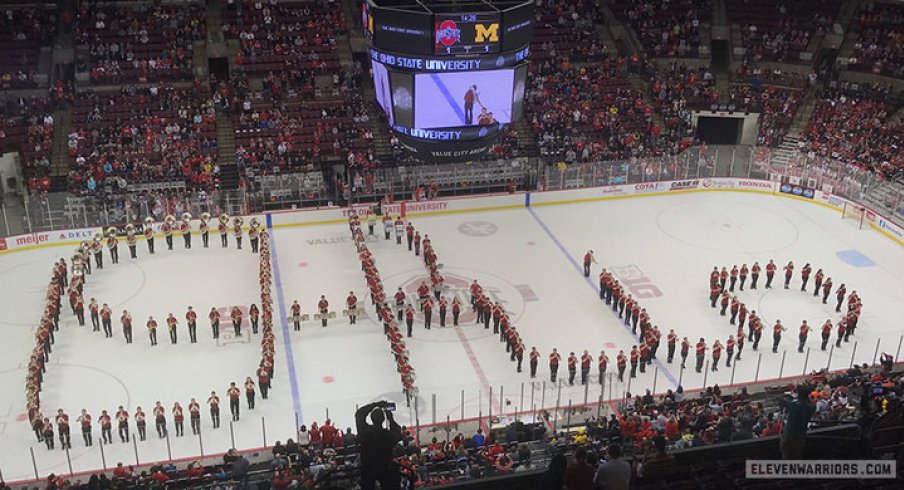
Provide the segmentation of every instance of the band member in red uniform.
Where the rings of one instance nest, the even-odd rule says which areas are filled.
[[[640,353],[637,346],[633,345],[630,354],[630,361],[631,367],[630,374],[630,378],[635,378],[636,376],[637,368],[640,361]]]
[[[213,338],[218,340],[219,333],[220,319],[220,315],[216,307],[212,307],[208,316],[211,324]]]
[[[80,425],[83,438],[86,447],[89,447],[93,445],[92,428],[92,416],[88,413],[86,409],[82,409],[80,415],[77,419]]]
[[[353,291],[350,291],[346,301],[347,308],[350,321],[352,325],[356,324],[357,312],[357,299]]]
[[[730,273],[729,292],[733,292],[738,279],[739,271],[737,265],[733,265],[732,270],[731,268]]]
[[[402,241],[402,237],[405,229],[405,224],[401,217],[402,216],[398,216],[394,223],[395,234],[396,238],[397,245],[401,245]]]
[[[624,350],[620,350],[617,356],[617,362],[618,378],[619,382],[623,382],[624,372],[625,372],[628,360],[623,351]]]
[[[531,378],[535,378],[539,359],[540,355],[536,348],[537,347],[532,347],[529,354],[530,376]]]
[[[835,346],[840,348],[842,341],[846,338],[847,334],[847,328],[846,321],[847,320],[843,319],[838,322],[837,331],[837,340]]]
[[[391,218],[388,214],[384,214],[381,221],[383,225],[384,231],[385,240],[389,240],[390,238],[392,227],[392,222]]]
[[[229,387],[227,391],[227,396],[229,397],[230,405],[230,409],[233,421],[238,421],[240,417],[240,391],[235,382],[231,382]]]
[[[470,302],[473,308],[476,312],[477,308],[476,302],[482,291],[482,287],[478,283],[477,279],[474,279],[472,283],[469,287],[470,295]]]
[[[452,306],[453,326],[459,326],[459,318],[461,310],[461,303],[458,297],[453,298]]]
[[[112,332],[112,328],[111,321],[112,311],[105,302],[100,310],[99,314],[105,337],[106,338],[110,338],[113,336]]]
[[[445,327],[447,310],[448,304],[446,299],[444,296],[439,299],[439,306],[438,304],[439,311],[440,327]]]
[[[112,420],[110,416],[106,410],[102,410],[102,414],[99,416],[98,421],[101,427],[102,439],[102,444],[112,444]]]
[[[713,342],[712,351],[713,362],[711,367],[711,371],[718,371],[718,366],[721,358],[722,352],[723,347],[720,341],[718,339]]]
[[[717,285],[712,286],[711,289],[710,294],[711,308],[717,308],[717,303],[722,292],[722,288]]]
[[[176,437],[181,437],[184,433],[184,413],[183,409],[179,403],[175,401],[172,411],[173,418],[174,422],[175,432]]]
[[[140,406],[136,408],[136,412],[134,416],[136,422],[136,426],[139,436],[140,441],[146,441],[146,424],[147,426],[146,415]]]
[[[235,336],[241,336],[241,326],[243,318],[243,314],[237,305],[232,308],[231,313],[230,314],[234,328],[234,332]]]
[[[675,329],[671,329],[667,337],[667,344],[668,348],[667,357],[667,363],[672,363],[674,356],[676,348],[677,340],[677,335],[674,330]]]
[[[258,377],[258,386],[260,387],[262,399],[268,399],[268,391],[270,387],[270,377],[269,370],[263,366],[258,368],[256,373]]]
[[[218,229],[221,240],[221,244],[222,248],[228,248],[228,231],[229,233],[228,218],[224,215],[220,217],[220,224],[218,225]]]
[[[158,326],[156,320],[152,319],[154,318],[150,316],[147,322],[147,327],[151,344],[151,346],[156,346],[157,344],[156,330]]]
[[[753,338],[753,350],[758,350],[758,345],[762,337],[762,333],[763,327],[762,321],[757,317],[755,317],[755,322],[753,318],[751,319],[749,327],[752,340]]]
[[[733,325],[735,324],[736,318],[740,308],[740,302],[736,295],[731,298],[730,309],[731,315],[729,324]]]
[[[761,271],[761,266],[755,261],[751,268],[751,289],[757,289],[757,284]]]
[[[840,313],[845,296],[846,292],[846,288],[844,284],[841,284],[836,291],[836,296],[837,302],[835,311]],[[82,322],[81,324],[83,324],[83,320]]]
[[[701,337],[695,347],[696,351],[696,365],[695,369],[697,373],[702,372],[703,365],[707,348],[705,341],[705,339]]]
[[[123,443],[129,442],[130,438],[129,433],[129,413],[120,405],[115,415],[118,427],[118,434],[120,438]]]
[[[593,254],[593,250],[588,250],[588,252],[584,255],[583,262],[584,277],[590,277],[591,265],[592,263],[596,263],[596,261]]]
[[[252,328],[252,333],[257,335],[258,331],[260,311],[256,304],[252,303],[249,307],[249,317]]]
[[[433,302],[429,296],[423,301],[422,306],[424,317],[425,322],[424,324],[426,329],[429,330],[431,329]]]
[[[244,385],[246,396],[246,400],[249,411],[255,408],[255,401],[256,387],[254,382],[251,377],[246,377]]]
[[[806,263],[804,267],[801,270],[801,277],[802,281],[801,292],[806,291],[806,287],[810,276],[812,272],[812,268],[809,263]]]
[[[291,306],[291,317],[294,324],[294,331],[301,331],[301,309],[300,305],[296,299]]]
[[[722,267],[719,274],[719,283],[720,289],[725,289],[729,274],[729,273],[726,267]]]
[[[177,320],[172,313],[169,314],[166,321],[170,338],[172,344],[177,344],[177,329],[176,331],[177,324]]]
[[[583,385],[587,384],[587,378],[588,378],[592,361],[592,357],[587,350],[584,350],[580,360],[581,360],[581,384]]]
[[[794,268],[795,268],[792,261],[788,261],[790,262],[783,268],[785,276],[784,285],[784,289],[789,289],[790,281],[793,275]]]
[[[76,316],[78,320],[79,326],[85,326],[85,321],[84,308],[85,308],[82,296],[75,291],[75,299],[73,308]]]
[[[93,328],[93,331],[100,331],[100,327],[99,312],[100,307],[95,298],[91,298],[89,302],[88,307]]]
[[[521,367],[523,359],[524,351],[524,347],[523,343],[519,340],[513,349],[513,353],[517,362],[517,372],[521,373],[522,369]]]
[[[208,221],[209,221],[209,215],[206,213],[202,213],[200,221],[199,228],[201,236],[203,248],[209,248],[209,233],[210,229]]]
[[[744,328],[748,313],[746,305],[744,303],[740,303],[738,313],[738,326],[741,330]]]
[[[555,347],[552,352],[549,356],[549,366],[550,370],[551,382],[555,383],[559,364],[561,360],[561,356]]]
[[[765,287],[767,289],[771,288],[771,284],[777,267],[773,260],[771,258],[766,267],[766,271],[767,281]]]
[[[831,277],[829,277],[822,286],[822,303],[825,304],[827,303],[827,299],[830,294],[833,285]]]
[[[326,327],[328,319],[328,308],[329,304],[327,300],[325,299],[325,295],[322,295],[317,305],[320,314],[322,325],[322,327]]]
[[[736,336],[736,340],[738,351],[735,360],[740,360],[744,345],[746,336],[743,329],[739,328]]]
[[[813,295],[814,297],[818,296],[824,281],[825,275],[822,269],[818,269],[815,276],[814,280],[815,284]]]
[[[719,277],[719,270],[717,266],[714,266],[713,269],[710,274],[709,281],[709,286],[710,288],[714,287],[718,285]]]
[[[747,278],[749,274],[749,270],[747,264],[743,263],[739,271],[739,289],[743,292]]]
[[[188,325],[188,329],[191,343],[196,343],[196,331],[197,315],[195,311],[189,306],[185,316]]]
[[[162,406],[161,402],[157,401],[153,410],[153,414],[155,418],[155,427],[159,438],[165,438],[167,434],[166,421],[165,415],[167,410]]]
[[[804,320],[801,325],[799,331],[799,337],[798,352],[803,354],[803,349],[807,339],[808,334],[813,328],[809,327],[806,320]]]
[[[57,425],[61,447],[62,449],[71,448],[69,417],[62,409],[59,409],[56,416],[55,421]]]
[[[778,346],[781,340],[782,334],[786,329],[782,325],[780,320],[777,320],[773,328],[773,341],[772,352],[777,353]]]
[[[651,351],[649,345],[645,339],[639,343],[638,350],[640,363],[639,367],[641,373],[646,373],[645,368],[647,364],[651,362],[650,359]]]
[[[726,367],[731,367],[731,361],[734,356],[735,340],[733,336],[730,334],[726,344]]]
[[[604,376],[607,370],[609,359],[604,350],[601,350],[597,360],[598,362],[598,383],[602,385],[604,381]]]
[[[195,398],[191,398],[188,408],[190,416],[190,423],[193,435],[198,435],[200,432],[200,412],[201,410],[200,405]]]
[[[215,428],[219,428],[220,424],[220,411],[219,407],[220,403],[220,399],[216,392],[212,391],[210,396],[207,401],[208,406],[209,404],[210,413],[214,429]]]
[[[576,375],[577,365],[578,360],[574,353],[575,352],[571,352],[567,360],[567,365],[569,373],[569,385],[574,385],[574,380]]]
[[[821,329],[821,335],[822,341],[821,346],[821,350],[825,351],[831,335],[833,328],[832,324],[831,319],[827,319],[823,325]]]
[[[722,316],[726,316],[726,311],[729,306],[730,302],[730,296],[726,289],[722,291],[720,303],[721,307],[720,314]]]
[[[416,231],[413,238],[414,247],[414,251],[416,256],[420,256],[421,238],[421,237],[418,231]]]
[[[412,337],[413,321],[415,312],[412,305],[408,305],[405,311],[405,318],[407,329],[407,337]]]

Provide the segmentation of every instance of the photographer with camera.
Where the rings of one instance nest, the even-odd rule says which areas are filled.
[[[395,404],[387,401],[380,401],[359,407],[355,415],[358,435],[357,440],[359,446],[361,473],[361,490],[370,490],[375,488],[375,482],[379,481],[381,489],[386,490],[400,489],[401,481],[399,466],[393,459],[393,448],[402,438],[401,428],[394,420],[392,413],[395,409]],[[369,414],[371,423],[366,423]],[[388,420],[388,428],[383,427]]]

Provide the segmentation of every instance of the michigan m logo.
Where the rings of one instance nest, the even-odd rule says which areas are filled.
[[[499,23],[494,23],[487,26],[479,23],[475,25],[475,43],[494,42],[498,42],[499,40],[498,35]]]

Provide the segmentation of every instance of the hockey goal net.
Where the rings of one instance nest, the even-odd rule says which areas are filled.
[[[859,229],[863,229],[865,220],[865,209],[863,206],[848,202],[845,201],[842,212],[842,219]]]

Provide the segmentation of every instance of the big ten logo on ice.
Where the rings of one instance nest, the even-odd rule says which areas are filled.
[[[638,266],[632,264],[623,266],[613,266],[610,269],[616,279],[624,286],[625,286],[634,297],[644,299],[653,298],[662,296],[661,290],[655,285],[651,281]]]
[[[240,328],[244,333],[240,336],[236,337],[232,317],[231,318],[233,306],[225,306],[217,307],[216,309],[220,315],[219,336],[217,340],[217,347],[229,344],[246,343],[251,343],[251,327],[250,318],[248,312],[248,305],[236,305],[242,313],[242,321]],[[204,322],[200,321],[210,312],[197,311],[198,317],[198,328],[201,329]]]
[[[536,296],[528,285],[515,286],[500,278],[473,271],[457,273],[443,268],[444,286],[441,294],[447,301],[447,325],[452,325],[452,301],[457,298],[461,304],[461,311],[459,319],[460,325],[470,325],[476,321],[476,313],[473,309],[470,302],[471,295],[470,288],[473,280],[477,280],[483,291],[492,302],[501,304],[503,308],[509,315],[510,319],[514,322],[520,317],[524,310],[526,301],[536,300]],[[424,273],[418,273],[409,276],[401,285],[403,291],[406,295],[408,301],[414,306],[416,319],[423,323],[423,313],[420,308],[417,290],[424,281],[429,286],[432,285]],[[439,309],[431,288],[430,296],[434,301],[432,321],[437,326],[439,322]],[[391,306],[396,309],[392,298],[396,290],[387,290]],[[386,284],[394,284],[391,277]]]

